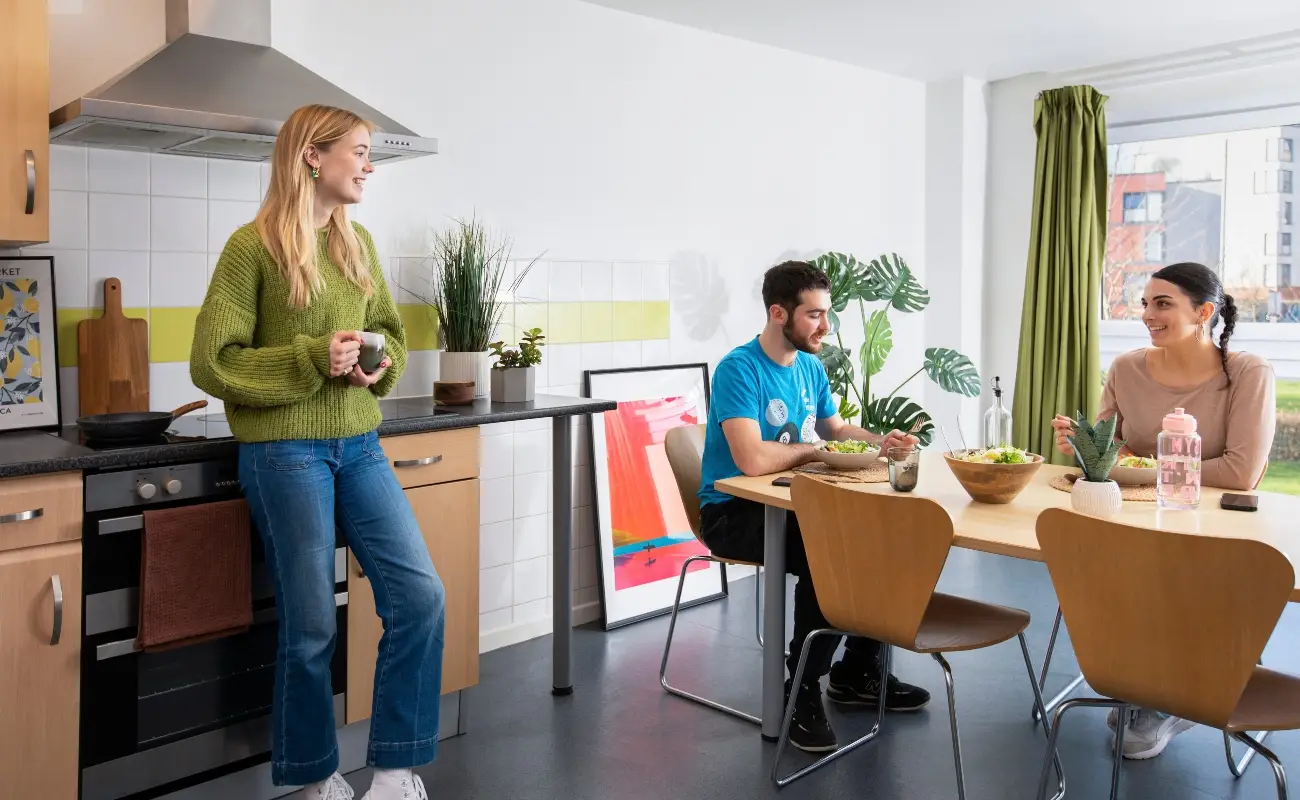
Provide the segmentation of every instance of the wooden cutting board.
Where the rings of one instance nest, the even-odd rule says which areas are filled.
[[[104,313],[101,318],[83,320],[78,323],[78,384],[81,415],[149,411],[149,376],[148,323],[141,319],[126,318],[123,313],[121,283],[116,277],[104,281]]]

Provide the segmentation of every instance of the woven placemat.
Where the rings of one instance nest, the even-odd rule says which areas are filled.
[[[795,468],[795,472],[805,473],[825,482],[832,483],[882,483],[888,481],[888,464],[882,460],[865,469],[847,470],[836,469],[822,462],[812,462]]]
[[[1156,487],[1152,485],[1138,486],[1120,485],[1121,497],[1125,500],[1144,502],[1156,502]],[[1072,491],[1073,484],[1082,476],[1078,473],[1068,473],[1054,477],[1049,480],[1049,487],[1068,493]]]

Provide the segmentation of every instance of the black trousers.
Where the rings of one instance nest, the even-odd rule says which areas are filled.
[[[764,505],[738,498],[722,502],[706,504],[701,509],[701,538],[715,556],[762,564],[764,556]],[[818,604],[798,523],[793,513],[786,513],[786,571],[798,578],[794,595],[794,628],[786,665],[792,679],[805,641],[810,631],[831,626],[822,613]],[[848,637],[842,662],[844,669],[855,676],[875,671],[880,651],[879,641],[858,637]],[[812,684],[828,673],[841,637],[823,636],[816,640],[810,652],[803,680],[803,684]],[[768,575],[766,580],[780,580],[780,576]]]

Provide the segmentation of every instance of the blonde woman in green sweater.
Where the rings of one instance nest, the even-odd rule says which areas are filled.
[[[410,507],[378,442],[379,398],[392,390],[406,362],[405,334],[367,230],[348,220],[347,205],[360,201],[366,177],[373,169],[368,157],[372,126],[348,110],[308,105],[295,111],[284,124],[274,146],[271,183],[256,220],[231,235],[217,264],[196,327],[190,370],[196,386],[224,401],[231,430],[240,443],[239,476],[273,576],[280,624],[272,716],[272,777],[276,785],[304,785],[308,800],[350,800],[354,792],[339,774],[330,669],[335,642],[334,547],[336,527],[368,575],[384,630],[378,649],[368,756],[375,777],[365,800],[428,799],[412,768],[433,761],[437,744],[444,627],[444,591]],[[358,367],[361,330],[384,334],[387,356],[373,374]]]

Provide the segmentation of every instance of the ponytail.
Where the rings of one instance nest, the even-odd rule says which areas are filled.
[[[1228,369],[1229,352],[1228,347],[1229,340],[1234,331],[1238,313],[1233,296],[1224,293],[1222,307],[1219,312],[1223,322],[1223,328],[1219,338],[1219,345],[1221,353],[1222,366],[1229,385],[1231,387],[1231,376]]]

